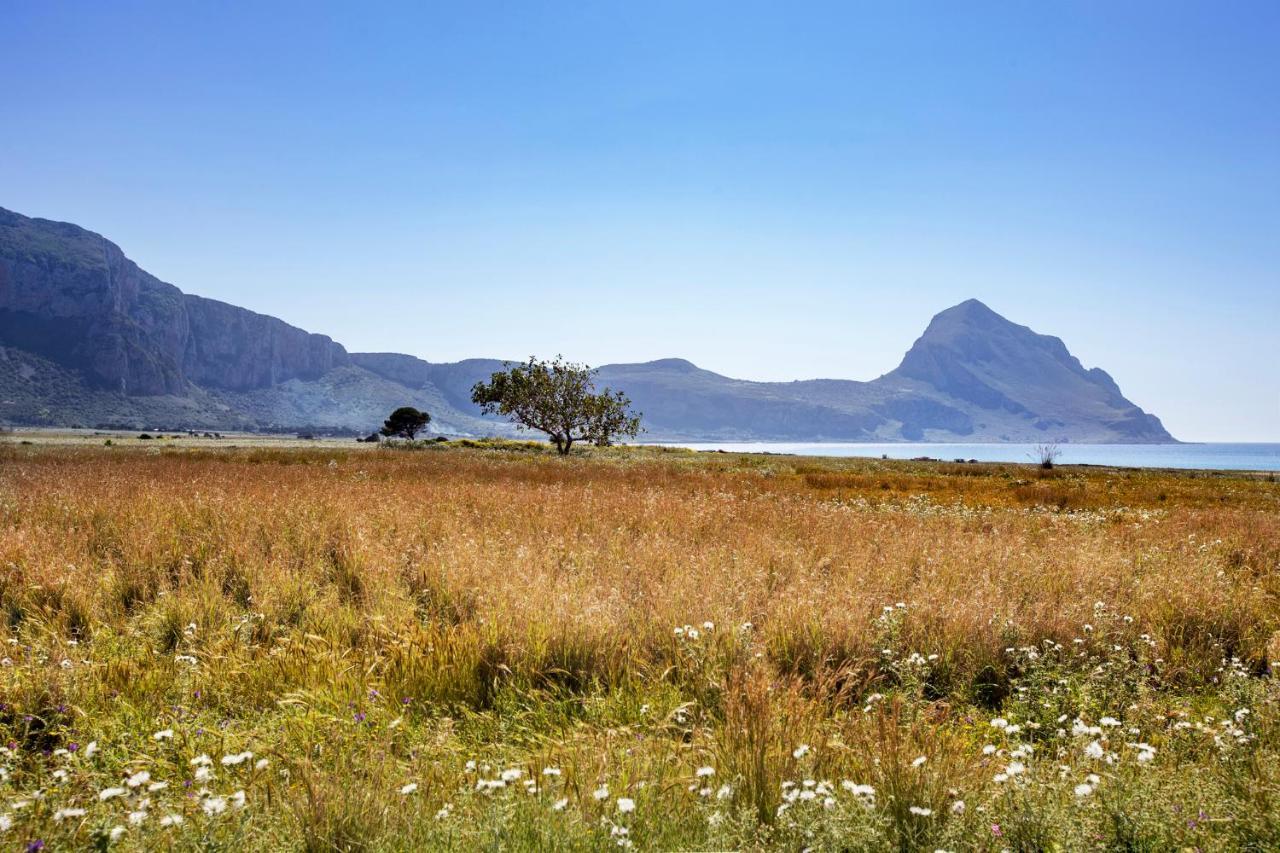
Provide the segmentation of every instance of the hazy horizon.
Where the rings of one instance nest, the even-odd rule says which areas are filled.
[[[597,365],[678,357],[733,378],[778,381],[814,378],[871,379],[893,369],[936,312],[975,297],[1012,321],[1061,338],[1085,366],[1108,370],[1128,398],[1159,417],[1179,440],[1280,442],[1280,342],[1280,55],[1280,7],[1268,4],[1151,4],[1063,9],[996,4],[957,8],[657,4],[640,8],[384,6],[382,16],[340,6],[277,4],[261,9],[65,3],[8,7],[0,34],[0,66],[14,95],[0,146],[0,205],[26,215],[73,222],[110,238],[143,268],[191,293],[227,301],[330,336],[352,351],[399,351],[436,361],[558,353]]]

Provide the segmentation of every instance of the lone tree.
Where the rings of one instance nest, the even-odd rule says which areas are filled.
[[[388,437],[403,437],[410,440],[432,420],[430,415],[415,408],[406,406],[396,409],[385,421],[380,433]]]
[[[640,430],[640,414],[630,411],[631,402],[623,393],[605,389],[596,393],[593,380],[595,372],[584,365],[566,362],[558,355],[554,361],[544,361],[531,357],[527,363],[511,366],[492,374],[489,382],[479,382],[472,388],[472,400],[487,414],[499,414],[511,418],[520,429],[531,429],[546,433],[561,455],[567,455],[575,441],[589,441],[599,446],[607,446],[618,436],[636,436]]]

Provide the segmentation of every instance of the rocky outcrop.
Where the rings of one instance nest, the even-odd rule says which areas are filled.
[[[973,298],[937,314],[907,353],[898,368],[873,383],[903,393],[931,398],[964,412],[975,422],[998,426],[997,437],[1012,431],[1029,439],[1037,433],[1051,439],[1110,441],[1172,441],[1160,421],[1125,398],[1111,376],[1099,368],[1085,369],[1058,337],[1042,334],[1008,320]],[[1080,439],[1081,425],[1088,425],[1088,438]]]
[[[0,342],[82,372],[91,385],[138,396],[186,395],[190,384],[233,390],[265,388],[293,378],[312,379],[349,362],[347,351],[326,336],[307,333],[278,319],[212,300],[189,295],[143,271],[112,242],[75,225],[25,217],[0,208]]]
[[[247,390],[270,387],[291,379],[316,379],[333,369],[351,363],[347,351],[328,336],[306,332],[274,318],[213,300],[187,294],[185,298],[190,329],[183,360],[185,379],[201,386],[231,390]]]
[[[183,394],[185,387],[180,358],[188,336],[187,318],[181,292],[144,272],[126,258],[117,246],[75,225],[31,219],[0,209],[0,341],[82,371],[94,384],[134,394]]]

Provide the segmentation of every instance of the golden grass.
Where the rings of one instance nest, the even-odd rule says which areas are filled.
[[[719,780],[737,779],[733,803],[759,822],[749,843],[768,845],[782,781],[809,764],[788,757],[795,743],[831,741],[817,768],[878,778],[897,806],[879,829],[908,847],[932,843],[904,809],[910,797],[945,801],[947,787],[976,779],[973,735],[954,735],[960,709],[997,713],[1024,672],[1008,650],[1051,641],[1070,648],[1104,605],[1125,648],[1150,635],[1159,661],[1143,687],[1181,697],[1212,689],[1226,657],[1259,674],[1280,624],[1280,485],[1247,476],[767,457],[615,449],[571,458],[479,448],[408,452],[318,449],[161,450],[10,447],[0,467],[0,611],[14,640],[35,650],[5,685],[7,708],[76,707],[76,728],[105,739],[158,724],[179,705],[252,729],[254,714],[284,715],[272,733],[256,733],[296,774],[269,790],[291,822],[271,836],[322,848],[396,844],[385,799],[411,764],[438,801],[459,770],[359,750],[331,767],[305,747],[371,700],[404,701],[419,736],[456,750],[459,738],[538,761],[552,754],[569,767],[583,801],[597,779],[686,773],[694,759],[715,762]],[[583,725],[581,703],[623,703],[610,719],[636,719],[646,697],[661,705],[661,731],[621,765],[613,724]],[[504,703],[539,695],[570,699],[567,717],[504,730]],[[335,817],[325,800],[344,773],[386,793]],[[12,717],[0,722],[32,749],[66,741],[52,723],[34,733]],[[926,783],[893,771],[926,747],[941,770]],[[916,685],[900,663],[908,650],[936,656]],[[895,693],[877,715],[858,714],[870,693]],[[308,721],[290,758],[291,708]],[[683,625],[699,631],[697,643],[673,633]]]
[[[963,477],[864,462],[832,462],[820,473],[810,461],[775,460],[743,471],[681,458],[674,461],[511,459],[484,453],[114,453],[80,451],[9,456],[5,466],[0,561],[6,573],[1,597],[11,621],[36,614],[74,634],[90,621],[118,625],[168,592],[185,594],[174,605],[211,618],[247,609],[264,614],[261,637],[280,625],[301,625],[357,649],[382,649],[386,636],[411,629],[471,633],[495,644],[506,665],[534,672],[566,663],[590,677],[622,678],[640,663],[668,664],[673,625],[754,623],[781,668],[840,664],[875,656],[866,627],[886,603],[908,602],[917,644],[982,662],[999,655],[1009,629],[1033,639],[1071,640],[1097,600],[1131,615],[1149,629],[1205,625],[1256,661],[1275,628],[1280,491],[1273,483],[1179,475],[1072,474],[1048,479],[992,467]],[[1059,495],[1088,508],[1087,512],[1058,512]]]

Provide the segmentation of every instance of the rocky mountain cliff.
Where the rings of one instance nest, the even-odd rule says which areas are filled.
[[[134,396],[187,395],[190,385],[241,391],[270,387],[293,378],[314,379],[350,361],[345,349],[326,336],[307,333],[278,319],[216,301],[189,295],[143,271],[113,243],[76,225],[29,218],[0,208],[0,341],[80,371],[89,385]]]
[[[278,319],[183,292],[143,271],[107,239],[72,224],[33,219],[0,209],[0,422],[54,425],[156,425],[226,429],[324,428],[369,431],[396,405],[416,405],[433,413],[433,428],[456,434],[510,434],[510,425],[483,416],[470,402],[470,387],[503,365],[494,358],[441,364],[397,353],[350,353],[327,336],[309,333]],[[737,380],[707,371],[681,359],[603,366],[598,383],[626,391],[641,412],[650,439],[856,440],[1172,442],[1159,420],[1126,400],[1108,373],[1083,367],[1060,340],[1010,322],[974,299],[938,313],[895,370],[871,382],[831,379],[776,383]]]

